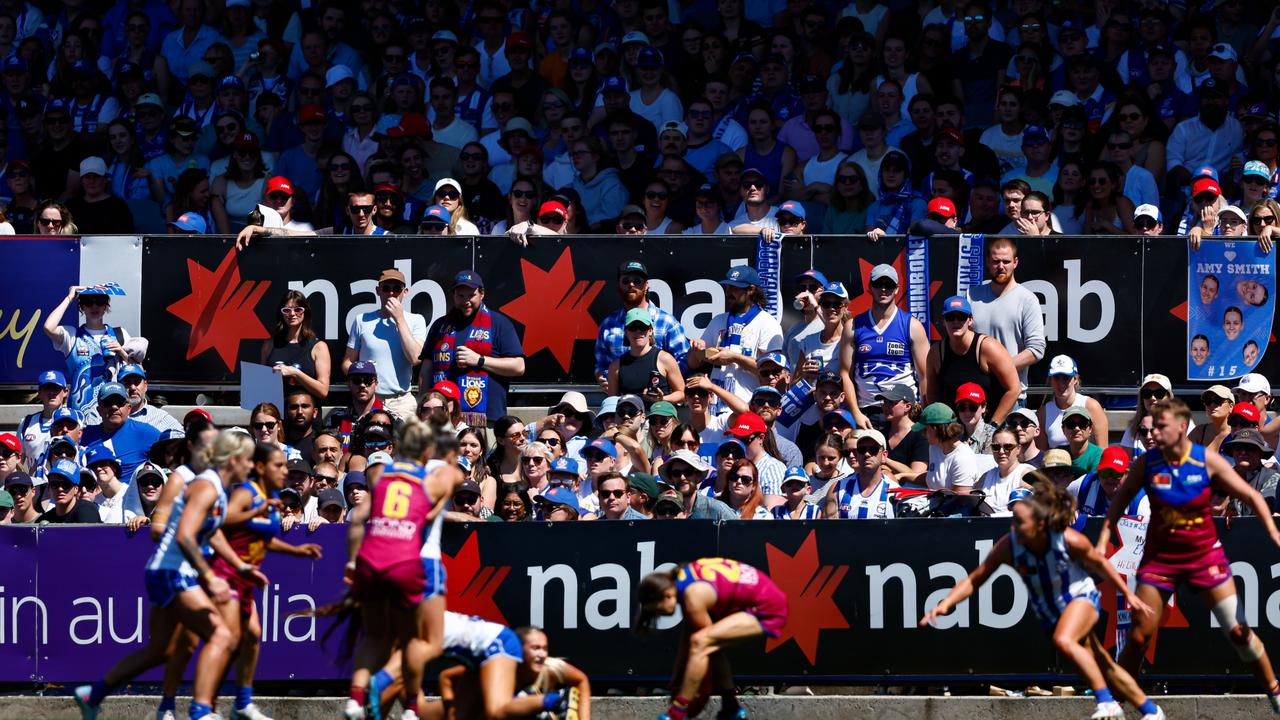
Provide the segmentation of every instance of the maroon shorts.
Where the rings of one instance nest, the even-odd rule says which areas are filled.
[[[382,569],[377,569],[362,558],[358,558],[353,578],[352,595],[358,600],[378,600],[389,599],[402,608],[413,608],[422,602],[425,579],[422,562],[418,558],[393,564]]]
[[[219,557],[212,566],[215,575],[225,580],[229,585],[232,598],[239,602],[241,615],[247,617],[251,615],[255,600],[254,595],[257,586],[252,580],[246,579],[233,568]]]
[[[758,620],[764,633],[771,638],[779,637],[788,617],[788,600],[786,595],[773,583],[762,576],[762,581],[758,589],[756,602],[744,610]]]
[[[1137,570],[1137,578],[1140,583],[1148,584],[1169,592],[1175,592],[1178,585],[1183,583],[1196,590],[1210,589],[1230,580],[1232,576],[1228,560],[1219,543],[1199,557],[1175,562],[1166,561],[1159,557],[1145,558]]]

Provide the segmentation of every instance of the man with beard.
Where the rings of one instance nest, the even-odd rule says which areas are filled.
[[[655,346],[670,353],[684,369],[690,345],[682,326],[672,313],[648,301],[648,270],[643,263],[633,260],[622,263],[618,269],[617,290],[623,306],[613,312],[600,323],[595,349],[595,377],[602,388],[606,386],[607,372],[611,363],[626,352],[625,339],[625,318],[628,311],[639,308],[647,311],[651,316]]]
[[[183,429],[181,424],[171,415],[160,408],[150,404],[147,397],[148,385],[145,369],[139,364],[129,364],[121,367],[117,379],[125,388],[128,393],[128,400],[131,407],[130,418],[151,425],[161,432],[175,431],[181,435]],[[129,478],[121,478],[125,483],[129,482]]]
[[[898,273],[891,265],[881,264],[873,268],[870,277],[871,306],[869,310],[854,317],[840,344],[840,372],[845,399],[859,427],[869,429],[872,424],[866,413],[878,414],[880,402],[876,398],[884,389],[896,384],[905,385],[922,398],[925,390],[925,363],[929,350],[928,336],[921,322],[897,307],[897,302],[901,289]]]
[[[798,446],[791,440],[778,433],[775,423],[780,413],[782,401],[782,392],[777,388],[767,385],[763,385],[754,389],[749,404],[750,411],[761,417],[772,436],[772,441],[775,445],[785,465],[789,467],[803,465],[803,456]]]
[[[420,356],[419,387],[428,387],[445,380],[456,383],[461,390],[462,419],[467,425],[481,428],[507,414],[507,394],[510,378],[524,375],[525,365],[521,343],[510,320],[484,304],[485,290],[482,278],[472,270],[464,270],[456,274],[451,292],[452,310],[432,325]]]
[[[1187,186],[1192,178],[1192,169],[1210,165],[1221,173],[1227,169],[1233,156],[1242,150],[1244,137],[1242,125],[1228,113],[1228,93],[1224,84],[1209,77],[1199,85],[1200,110],[1197,116],[1184,121],[1175,126],[1167,144],[1167,181],[1177,186]]]
[[[300,452],[303,458],[308,458],[313,455],[318,407],[314,396],[304,388],[294,386],[285,395],[285,420],[284,424],[285,442]]]
[[[368,360],[361,360],[351,364],[347,371],[347,383],[351,400],[348,406],[330,411],[325,421],[325,426],[335,431],[340,439],[342,451],[348,449],[352,432],[356,421],[370,411],[383,408],[382,403],[377,394],[378,378],[375,362]]]
[[[1025,398],[1028,368],[1042,358],[1045,350],[1044,322],[1038,297],[1017,282],[1014,276],[1018,263],[1017,245],[1011,238],[998,238],[989,242],[986,255],[987,275],[990,280],[982,285],[970,288],[968,295],[973,311],[973,330],[995,338],[1008,350],[1011,355],[1022,386],[1022,398]]]
[[[726,520],[739,519],[738,513],[722,502],[699,491],[699,486],[712,468],[697,455],[686,449],[681,449],[674,452],[659,468],[660,481],[678,492],[683,502],[683,517],[689,519]]]
[[[101,420],[100,424],[88,426],[82,433],[81,446],[88,447],[102,442],[113,449],[121,467],[120,477],[131,480],[137,467],[147,460],[147,455],[152,445],[161,438],[161,431],[150,425],[130,417],[129,393],[119,382],[105,383],[99,391],[97,407]]]
[[[726,311],[713,317],[701,339],[692,340],[687,362],[691,369],[708,364],[714,366],[711,375],[713,382],[744,400],[750,400],[753,388],[759,385],[757,360],[767,354],[782,349],[783,333],[779,323],[763,308],[765,300],[760,278],[756,270],[749,266],[736,266],[730,268],[721,284],[725,295]]]

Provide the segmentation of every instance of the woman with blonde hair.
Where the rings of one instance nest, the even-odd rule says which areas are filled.
[[[550,465],[554,460],[554,453],[546,444],[536,441],[524,443],[520,451],[519,477],[521,482],[528,488],[531,495],[540,495],[546,490],[549,478]]]
[[[453,178],[443,178],[436,183],[433,195],[433,204],[437,204],[450,212],[450,235],[477,236],[481,234],[478,228],[469,218],[468,212],[461,194],[461,184]]]

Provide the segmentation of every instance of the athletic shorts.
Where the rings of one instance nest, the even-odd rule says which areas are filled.
[[[447,575],[443,562],[439,559],[425,557],[421,559],[425,581],[422,595],[427,599],[438,596],[445,596]]]
[[[154,607],[163,608],[168,606],[182,593],[200,586],[197,576],[192,573],[171,569],[149,569],[144,572],[144,585],[150,602]]]
[[[251,615],[255,599],[256,586],[254,582],[241,576],[238,571],[220,557],[215,560],[212,567],[214,574],[224,579],[229,585],[232,598],[239,602],[241,615],[247,617]]]
[[[757,590],[757,602],[744,610],[759,621],[762,631],[771,638],[779,637],[788,617],[788,600],[785,594],[771,581],[761,576],[761,584]]]
[[[1157,557],[1149,559],[1145,557],[1138,569],[1137,577],[1138,581],[1172,593],[1183,583],[1196,590],[1210,589],[1218,586],[1232,578],[1229,562],[1220,544],[1215,546],[1198,558],[1169,562]]]
[[[378,570],[362,558],[357,558],[352,587],[352,595],[359,600],[379,600],[390,599],[398,606],[404,608],[415,608],[423,599],[423,590],[425,583],[422,564],[417,559],[399,562]]]
[[[470,669],[474,670],[495,657],[507,657],[518,663],[523,663],[523,646],[518,636],[510,628],[504,628],[497,637],[484,648],[478,652],[471,647],[461,646],[445,647],[442,654],[461,662]]]

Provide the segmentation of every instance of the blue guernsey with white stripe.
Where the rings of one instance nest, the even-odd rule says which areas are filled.
[[[1100,595],[1092,579],[1084,569],[1069,557],[1063,533],[1050,531],[1046,552],[1042,555],[1031,551],[1020,544],[1014,531],[1010,531],[1009,538],[1014,569],[1023,579],[1029,592],[1031,604],[1043,626],[1047,629],[1055,627],[1070,602],[1081,599],[1086,600],[1098,607]]]

